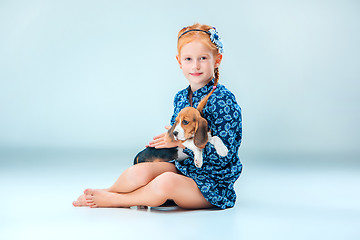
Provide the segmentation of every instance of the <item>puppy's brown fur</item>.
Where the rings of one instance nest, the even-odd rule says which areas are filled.
[[[168,131],[168,135],[172,141],[175,141],[174,134],[175,127],[180,124],[181,128],[184,130],[184,134],[185,140],[180,141],[184,142],[189,139],[194,138],[194,144],[199,148],[205,148],[205,146],[208,141],[208,124],[205,118],[203,118],[198,110],[192,107],[187,107],[182,109],[176,118],[174,123],[172,127]]]

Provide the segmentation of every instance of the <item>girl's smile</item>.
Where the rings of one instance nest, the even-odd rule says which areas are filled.
[[[196,77],[201,75],[203,73],[191,73],[189,74]]]

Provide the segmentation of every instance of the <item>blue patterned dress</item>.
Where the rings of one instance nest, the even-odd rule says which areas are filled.
[[[242,137],[242,130],[241,109],[237,103],[233,94],[221,84],[218,84],[214,92],[210,97],[203,111],[203,116],[207,121],[213,136],[219,136],[229,150],[228,156],[221,157],[217,154],[213,145],[208,142],[203,152],[203,164],[201,168],[197,168],[194,164],[194,156],[192,150],[186,149],[183,151],[190,157],[183,161],[175,161],[176,168],[184,175],[193,179],[205,198],[212,204],[223,209],[234,206],[236,198],[234,187],[234,183],[240,175],[242,170],[242,165],[238,156],[238,151]],[[174,113],[171,120],[171,125],[175,124],[175,119],[179,112],[184,108],[191,105],[188,98],[190,87],[178,92],[175,97],[174,102]],[[194,92],[192,97],[193,107],[197,107],[201,99],[207,95],[212,89],[214,84],[214,79],[204,87]]]

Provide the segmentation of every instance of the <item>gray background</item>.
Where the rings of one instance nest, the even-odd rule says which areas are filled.
[[[162,127],[168,124],[173,110],[172,102],[175,93],[189,85],[175,61],[177,32],[184,26],[198,22],[216,26],[225,46],[224,59],[220,68],[220,81],[234,93],[243,111],[244,138],[240,153],[332,155],[359,155],[359,122],[360,30],[359,1],[160,1],[30,1],[4,1],[0,2],[0,146],[1,150],[38,148],[60,149],[141,149],[154,136],[164,131]]]

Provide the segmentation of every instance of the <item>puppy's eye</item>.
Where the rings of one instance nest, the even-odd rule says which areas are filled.
[[[183,119],[182,124],[185,125],[189,124],[189,122],[185,120],[184,121]]]

